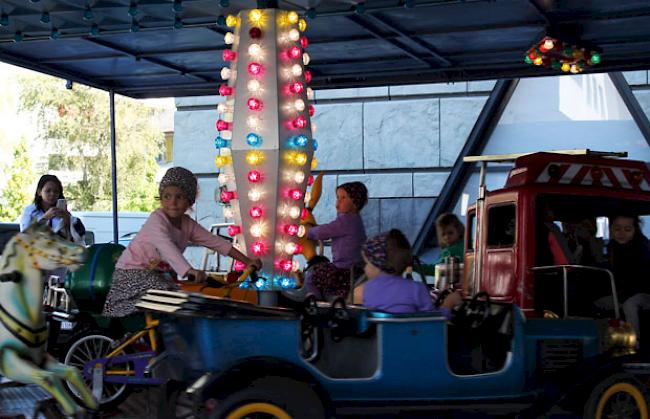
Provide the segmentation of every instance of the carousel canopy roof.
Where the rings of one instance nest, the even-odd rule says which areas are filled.
[[[299,11],[307,20],[308,52],[311,56],[312,86],[316,88],[336,88],[554,75],[563,73],[546,62],[538,66],[524,62],[526,53],[547,35],[577,48],[600,54],[600,63],[585,68],[584,72],[604,72],[650,68],[650,4],[645,0],[593,0],[588,2],[543,0],[494,1],[458,0],[370,0],[363,2],[340,0],[279,0],[278,7]],[[0,4],[0,60],[6,62],[136,98],[170,96],[214,95],[221,80],[219,73],[223,65],[225,16],[258,6],[258,2],[241,0],[3,0]]]

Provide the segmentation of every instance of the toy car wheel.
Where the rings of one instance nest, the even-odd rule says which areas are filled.
[[[210,419],[238,419],[255,418],[298,419],[304,418],[317,419],[325,419],[325,414],[322,402],[316,394],[311,390],[307,384],[280,377],[267,377],[254,382],[248,387],[233,393],[218,401],[215,410],[210,413]]]
[[[68,350],[63,361],[64,364],[75,367],[81,372],[86,362],[95,359],[101,358],[110,353],[113,349],[114,340],[107,336],[99,334],[92,334],[81,336],[73,341]],[[128,395],[127,384],[103,383],[102,395],[99,401],[101,408],[106,408],[120,404]],[[77,401],[82,403],[77,390],[66,380],[66,386],[68,390]],[[92,379],[83,378],[86,385],[92,391]],[[120,365],[119,368],[127,371],[131,369],[129,364],[125,365]],[[123,351],[120,355],[124,355]]]
[[[640,382],[633,377],[627,374],[616,374],[604,380],[594,388],[585,406],[584,413],[584,417],[591,419],[622,418],[649,419],[648,409],[649,401],[648,393]]]

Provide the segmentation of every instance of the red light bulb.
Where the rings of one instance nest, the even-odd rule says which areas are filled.
[[[301,211],[301,215],[300,216],[301,220],[306,220],[309,215],[310,214],[308,209],[307,208],[303,208]]]
[[[291,236],[293,236],[297,235],[299,227],[297,226],[299,225],[291,224],[287,224],[289,225],[285,225],[284,229],[285,233]]]
[[[301,115],[295,119],[293,120],[293,124],[294,128],[300,129],[304,129],[307,125],[307,121],[305,117]]]
[[[226,204],[230,202],[232,199],[236,199],[237,195],[235,191],[222,190],[220,194],[221,201]]]
[[[298,189],[293,189],[289,191],[289,195],[292,199],[297,200],[303,199],[302,198],[302,192]]]
[[[292,270],[293,264],[290,260],[281,260],[279,264],[281,269],[286,272],[290,272]]]
[[[229,49],[225,49],[227,50],[224,50],[222,56],[224,61],[234,61],[236,58],[237,54],[236,52]]]
[[[234,267],[233,267],[235,271],[242,271],[246,268],[246,264],[238,260],[234,262]]]
[[[252,39],[256,39],[261,38],[262,33],[261,29],[257,27],[254,27],[249,30],[249,35]]]
[[[222,84],[219,88],[219,94],[222,96],[227,96],[232,95],[233,91],[233,88],[228,86],[224,84]]]
[[[310,104],[309,106],[308,104],[308,112],[310,116],[314,116],[315,112],[315,110],[314,106]]]
[[[305,81],[308,83],[310,83],[312,79],[312,75],[311,71],[307,70],[304,71]]]
[[[263,242],[257,241],[252,244],[251,249],[253,253],[257,256],[260,256],[266,253],[266,244]]]
[[[262,101],[256,98],[249,98],[247,102],[247,105],[251,111],[257,111],[261,110],[263,106]]]
[[[302,92],[304,89],[304,87],[302,83],[300,82],[294,82],[289,85],[289,89],[291,93],[297,94]]]
[[[314,181],[314,177],[315,176],[311,175],[308,178],[307,185],[309,186],[313,185]]]
[[[303,246],[300,244],[296,243],[295,246],[295,250],[294,254],[298,254],[303,252]]]
[[[309,42],[307,38],[307,37],[304,36],[300,38],[300,43],[303,49],[306,49],[308,46]]]
[[[251,75],[256,76],[257,76],[261,75],[264,69],[264,67],[260,64],[255,62],[251,62],[248,66],[248,71]]]
[[[264,212],[264,210],[260,207],[252,207],[249,211],[250,216],[255,219],[261,218],[263,216]]]
[[[241,227],[237,225],[232,225],[227,228],[228,235],[229,234],[232,238],[241,232]]]
[[[302,52],[299,46],[292,46],[287,52],[288,56],[293,59],[297,59],[301,57],[302,56]]]
[[[223,120],[219,119],[216,123],[216,128],[218,131],[222,131],[231,130],[232,127],[232,123],[227,122]]]
[[[256,170],[250,170],[247,177],[248,177],[249,182],[254,183],[258,182],[262,180],[262,173]]]

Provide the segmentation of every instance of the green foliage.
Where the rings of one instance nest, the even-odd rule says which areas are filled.
[[[109,110],[108,93],[76,84],[72,90],[67,90],[61,80],[46,76],[35,76],[21,77],[21,109],[35,112],[39,122],[40,136],[48,147],[48,170],[68,170],[78,174],[80,180],[64,186],[66,198],[72,201],[76,210],[95,211],[109,211],[112,207]],[[155,179],[158,166],[155,159],[161,153],[164,139],[163,133],[152,123],[159,111],[149,108],[134,100],[116,96],[117,173],[118,181],[118,207],[120,211],[152,211],[156,206],[157,185]]]
[[[24,207],[33,200],[34,196],[30,188],[36,178],[32,168],[32,164],[27,149],[27,142],[23,137],[16,147],[13,153],[13,159],[8,168],[3,168],[3,170],[8,176],[8,181],[0,199],[0,220],[7,222],[13,222],[19,217]]]

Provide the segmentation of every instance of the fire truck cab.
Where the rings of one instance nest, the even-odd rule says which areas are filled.
[[[571,150],[562,152],[543,152],[521,155],[478,156],[465,158],[465,162],[481,162],[479,195],[476,203],[468,208],[464,263],[464,293],[472,296],[484,290],[494,301],[510,302],[518,305],[526,317],[618,317],[619,312],[613,275],[607,268],[602,255],[585,258],[585,249],[573,250],[566,240],[565,230],[586,220],[595,227],[597,223],[604,230],[607,218],[618,215],[641,216],[650,214],[650,172],[645,162],[620,159],[628,153],[610,153],[587,150]],[[487,192],[484,180],[488,162],[514,162],[514,167],[510,170],[504,188]],[[614,313],[598,313],[593,302],[607,295],[614,296]]]

